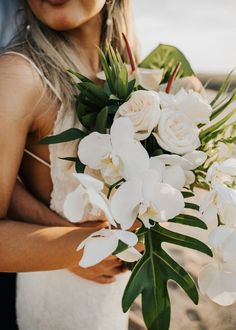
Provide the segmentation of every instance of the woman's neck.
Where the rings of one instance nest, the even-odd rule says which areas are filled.
[[[82,57],[82,60],[85,66],[89,68],[91,76],[95,77],[95,76],[99,69],[99,60],[97,47],[100,46],[101,33],[102,27],[102,22],[101,15],[97,15],[97,16],[91,19],[87,22],[82,25],[77,29],[65,32],[78,49],[80,57]]]

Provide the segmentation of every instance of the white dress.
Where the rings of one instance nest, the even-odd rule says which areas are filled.
[[[65,269],[64,270],[24,273],[18,274],[17,285],[17,315],[18,325],[20,330],[128,330],[128,313],[124,314],[121,308],[121,299],[130,273],[125,273],[118,276],[116,282],[111,284],[99,284],[79,277]],[[67,144],[50,145],[51,174],[53,185],[53,191],[51,197],[51,209],[63,216],[63,203],[67,193],[75,189],[77,183],[71,174],[74,170],[73,166],[69,162],[61,160],[57,157],[71,156],[74,151],[74,147],[73,143],[65,143]],[[70,128],[79,126],[74,109],[66,109],[61,105],[55,124],[53,135]],[[54,88],[30,59],[20,54],[16,55],[23,56],[34,68],[58,97],[60,100],[60,97]]]

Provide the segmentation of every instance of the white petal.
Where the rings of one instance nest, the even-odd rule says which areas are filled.
[[[96,206],[104,212],[106,217],[110,224],[116,226],[116,224],[111,213],[110,208],[109,202],[104,194],[101,193],[99,194],[95,191],[91,189],[87,189],[87,192],[89,200],[92,205]]]
[[[236,205],[231,204],[227,203],[223,203],[225,204],[220,205],[219,209],[219,213],[222,224],[223,223],[229,226],[233,226],[236,227]]]
[[[230,291],[230,289],[236,290],[235,284],[232,286],[230,285],[236,282],[236,274],[230,273],[224,273],[219,270],[216,264],[213,263],[208,265],[203,268],[199,275],[198,281],[199,287],[202,293],[204,293],[212,300],[216,303],[221,304],[219,305],[226,306],[232,304],[235,300],[235,293]]]
[[[163,182],[170,184],[173,187],[179,190],[180,190],[185,186],[186,180],[185,174],[183,169],[179,166],[178,165],[175,165],[171,166],[167,166],[163,174]]]
[[[213,230],[209,235],[208,241],[209,241],[210,246],[216,249],[220,247],[224,242],[226,240],[227,240],[234,231],[234,229],[229,227],[225,225],[220,225],[220,226]]]
[[[113,234],[120,240],[129,246],[135,246],[138,242],[138,240],[137,235],[132,232],[121,230],[113,230]]]
[[[129,262],[134,262],[139,260],[142,256],[142,254],[134,248],[132,247],[129,248],[122,252],[116,255],[119,258],[124,261]]]
[[[163,70],[161,69],[152,69],[138,68],[137,71],[137,79],[139,84],[144,88],[148,90],[157,90],[160,83],[162,79],[163,74]]]
[[[219,165],[221,165],[222,171],[230,175],[235,176],[236,176],[236,160],[235,158],[231,158],[229,159],[228,159],[224,161]]]
[[[156,170],[156,171],[158,174],[160,179],[159,180],[161,183],[163,175],[165,168],[165,164],[163,160],[158,156],[154,156],[156,157],[151,157],[150,160],[150,169]]]
[[[101,181],[89,175],[81,173],[75,173],[73,174],[85,188],[91,188],[95,190],[96,191],[102,191],[103,187],[104,187],[104,183]]]
[[[212,230],[216,228],[218,225],[217,211],[217,207],[215,205],[211,205],[203,212],[202,216],[202,220],[207,224],[208,229]]]
[[[185,181],[186,186],[188,186],[194,183],[195,181],[195,174],[191,171],[185,171],[186,183]]]
[[[84,138],[80,141],[78,151],[78,155],[82,163],[92,168],[93,169],[100,169],[101,167],[101,160],[110,153],[111,153],[111,146],[110,135],[106,134],[101,134],[97,132],[93,132]]]
[[[111,201],[111,207],[112,213],[117,223],[119,223],[123,229],[129,229],[133,224],[137,217],[138,213],[138,208],[141,201],[141,192],[142,182],[137,179],[127,182],[123,183],[114,194]]]
[[[110,130],[111,137],[111,141],[113,150],[117,149],[115,148],[120,148],[121,145],[125,146],[124,145],[127,140],[132,140],[134,139],[134,135],[135,133],[134,128],[130,119],[123,117],[122,117],[115,120],[114,121],[111,127],[111,132]]]
[[[155,185],[155,192],[153,196],[152,202],[156,207],[159,212],[158,217],[158,221],[166,221],[173,218],[182,212],[185,206],[184,199],[180,191],[174,188],[167,184],[163,183],[160,183]]]
[[[127,140],[120,148],[116,150],[116,152],[120,159],[121,164],[120,165],[120,172],[123,177],[127,180],[138,176],[143,172],[149,168],[149,157],[147,152],[140,142],[134,140],[130,141]]]
[[[93,237],[89,240],[86,243],[84,247],[84,252],[79,264],[82,267],[89,267],[95,265],[103,260],[112,254],[116,249],[118,245],[118,239],[113,235],[112,235],[108,237]]]
[[[86,193],[85,189],[81,186],[79,186],[76,190],[70,193],[66,196],[63,208],[64,216],[69,220],[74,223],[80,222],[83,218],[85,209],[88,202],[88,200],[86,197]]]
[[[166,165],[177,165],[181,166],[184,170],[188,170],[190,169],[192,164],[186,159],[182,156],[177,155],[173,155],[163,154],[164,155],[156,156],[156,157],[163,161],[165,164]]]
[[[187,169],[189,170],[192,170],[197,168],[205,162],[207,158],[207,154],[206,153],[201,151],[196,151],[196,150],[190,153],[185,154],[183,157],[185,159],[191,164],[191,167]]]

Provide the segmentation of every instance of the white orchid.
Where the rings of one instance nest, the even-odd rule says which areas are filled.
[[[219,183],[214,183],[211,189],[204,198],[204,199],[200,206],[200,210],[202,213],[202,218],[207,224],[209,228],[215,228],[218,224],[218,215],[221,222],[226,225],[236,227],[236,189],[230,188],[223,184]]]
[[[200,273],[198,281],[201,292],[207,295],[210,299],[219,304],[225,306],[232,304],[236,299],[236,230],[232,228],[225,226],[218,226],[209,236],[209,244],[212,248],[214,257],[213,262],[205,266]]]
[[[82,163],[93,169],[100,170],[103,177],[107,183],[112,184],[123,178],[128,179],[137,176],[149,167],[149,157],[147,152],[140,142],[134,139],[135,131],[134,133],[134,128],[131,122],[128,118],[119,118],[112,123],[110,134],[102,134],[95,132],[91,133],[80,141],[78,152],[79,157]]]
[[[186,154],[182,156],[176,155],[169,155],[165,154],[151,158],[151,165],[153,160],[157,159],[163,162],[165,166],[163,169],[163,182],[167,183],[171,185],[176,189],[181,190],[182,188],[191,184],[195,181],[195,177],[192,171],[197,168],[205,162],[207,158],[207,156],[204,152],[200,151],[193,151],[193,152]]]
[[[168,184],[161,182],[162,170],[158,171],[157,169],[149,169],[143,173],[138,177],[129,180],[121,185],[114,194],[111,201],[111,208],[115,221],[120,224],[123,229],[129,229],[137,218],[141,219],[144,224],[147,228],[150,228],[150,220],[157,222],[163,222],[173,218],[179,214],[184,208],[184,200],[182,195],[179,191]]]
[[[69,220],[74,223],[80,222],[87,221],[86,215],[90,214],[91,215],[95,216],[99,214],[102,210],[110,224],[116,226],[115,222],[109,208],[109,202],[106,197],[102,192],[103,186],[104,188],[104,183],[88,175],[84,174],[79,174],[77,173],[73,175],[78,179],[79,185],[77,189],[72,192],[68,194],[65,200],[63,209],[65,217]]]
[[[151,133],[155,126],[156,127],[160,118],[161,113],[160,106],[160,100],[157,92],[150,91],[146,91],[140,90],[132,93],[128,101],[122,104],[119,108],[115,115],[115,119],[121,117],[126,117],[130,119],[134,127],[135,133],[135,137],[139,140],[143,140],[147,138]]]
[[[225,160],[231,158],[235,158],[236,160],[236,145],[233,143],[227,143],[219,142],[217,146],[218,150],[218,158],[221,160]]]
[[[230,158],[220,163],[216,162],[208,169],[207,173],[206,180],[212,184],[216,183],[220,183],[228,185],[233,187],[236,186],[236,159],[234,158]]]
[[[80,244],[77,249],[77,252],[84,248],[83,255],[80,261],[79,265],[84,268],[92,266],[100,262],[112,254],[116,250],[118,246],[119,240],[126,244],[130,247],[134,247],[137,244],[138,240],[137,236],[134,233],[122,230],[116,229],[102,229],[92,234],[82,242]],[[130,262],[134,260],[133,253],[131,257],[127,252],[126,257],[128,258],[125,260]],[[125,253],[120,253],[121,257],[125,258]],[[131,254],[133,251],[131,248]]]
[[[161,101],[162,109],[169,109],[182,112],[186,114],[195,124],[205,124],[209,122],[211,113],[212,113],[212,108],[205,98],[204,98],[198,93],[192,90],[188,91],[182,88],[181,90],[174,95],[167,94],[163,92],[159,93]]]
[[[163,75],[163,69],[151,69],[138,67],[133,71],[132,72],[131,65],[127,64],[126,65],[128,73],[128,80],[130,81],[134,79],[136,79],[136,85],[140,85],[142,87],[147,90],[153,91],[157,91],[161,82]],[[96,77],[101,80],[106,80],[106,77],[104,71],[100,71],[102,72],[97,73]]]

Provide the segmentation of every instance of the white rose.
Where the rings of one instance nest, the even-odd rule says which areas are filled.
[[[121,117],[126,117],[130,119],[133,125],[135,132],[135,138],[139,140],[143,140],[147,138],[151,134],[152,130],[156,127],[159,121],[161,113],[160,108],[160,100],[158,95],[156,92],[139,90],[132,93],[130,99],[126,102],[120,106],[115,116],[115,119]]]
[[[192,90],[187,91],[182,88],[176,95],[172,95],[161,92],[159,93],[161,101],[161,107],[183,112],[196,124],[205,124],[209,122],[211,113],[212,113],[212,108],[208,102],[198,93]]]
[[[199,130],[193,122],[185,113],[167,109],[162,111],[161,117],[159,123],[157,127],[153,133],[158,143],[163,149],[171,152],[180,155],[191,152],[197,149],[200,145],[199,134]]]

